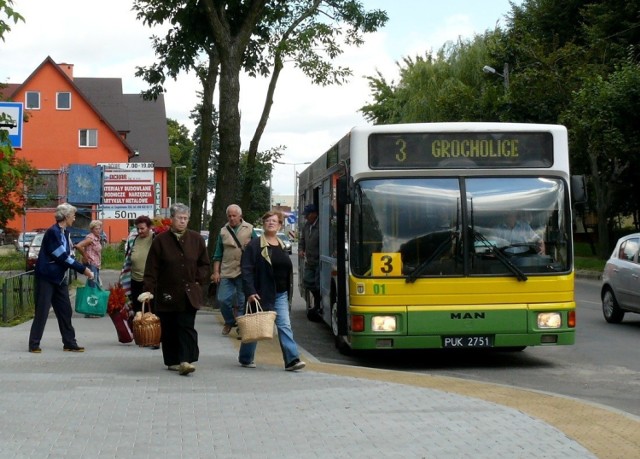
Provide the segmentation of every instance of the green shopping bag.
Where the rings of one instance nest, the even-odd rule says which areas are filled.
[[[75,311],[80,314],[99,316],[101,317],[106,315],[107,308],[110,291],[104,290],[98,286],[93,287],[86,285],[83,287],[78,287],[76,291],[75,306]]]

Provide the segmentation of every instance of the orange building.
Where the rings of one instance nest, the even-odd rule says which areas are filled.
[[[54,223],[53,211],[58,204],[67,201],[79,209],[74,227],[87,228],[91,219],[101,219],[109,242],[118,242],[127,236],[132,220],[139,215],[160,214],[167,205],[167,173],[171,167],[164,100],[160,95],[156,101],[146,101],[138,94],[123,94],[121,78],[74,78],[72,64],[57,64],[48,56],[22,84],[7,84],[2,93],[9,101],[24,103],[24,123],[22,131],[22,147],[16,149],[18,156],[27,159],[39,172],[42,180],[38,190],[27,190],[34,205],[25,208],[25,215],[8,222],[8,226],[24,232],[49,227]],[[102,162],[134,168],[138,165],[124,163],[140,163],[151,166],[148,176],[149,185],[138,189],[137,202],[146,202],[144,206],[130,204],[125,197],[116,205],[121,206],[122,212],[105,212],[103,186],[104,175],[95,174]],[[77,185],[84,182],[92,191],[87,198],[78,198]],[[83,180],[83,171],[94,171]],[[140,189],[144,197],[140,200]]]

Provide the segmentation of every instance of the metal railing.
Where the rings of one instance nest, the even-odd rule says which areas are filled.
[[[1,300],[2,308],[2,322],[7,323],[19,317],[25,316],[28,314],[33,313],[35,305],[34,284],[35,277],[32,272],[26,272],[7,277],[0,276],[0,280],[2,296]]]

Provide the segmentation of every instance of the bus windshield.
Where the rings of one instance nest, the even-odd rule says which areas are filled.
[[[355,199],[351,208],[350,257],[351,271],[357,276],[379,276],[374,260],[382,255],[401,262],[401,268],[393,271],[396,276],[405,276],[409,282],[419,277],[495,275],[500,276],[515,276],[520,280],[526,280],[528,275],[550,273],[568,272],[571,266],[569,240],[571,225],[568,205],[567,187],[561,179],[548,177],[453,177],[449,178],[392,178],[363,180],[357,183]]]

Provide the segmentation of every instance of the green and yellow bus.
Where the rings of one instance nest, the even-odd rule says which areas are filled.
[[[298,210],[313,202],[319,208],[321,317],[331,327],[339,349],[499,348],[517,351],[533,345],[572,345],[576,335],[572,235],[571,188],[567,131],[563,126],[553,125],[492,123],[433,123],[356,127],[299,175]],[[314,298],[304,286],[304,260],[299,258],[299,288],[310,310]]]

